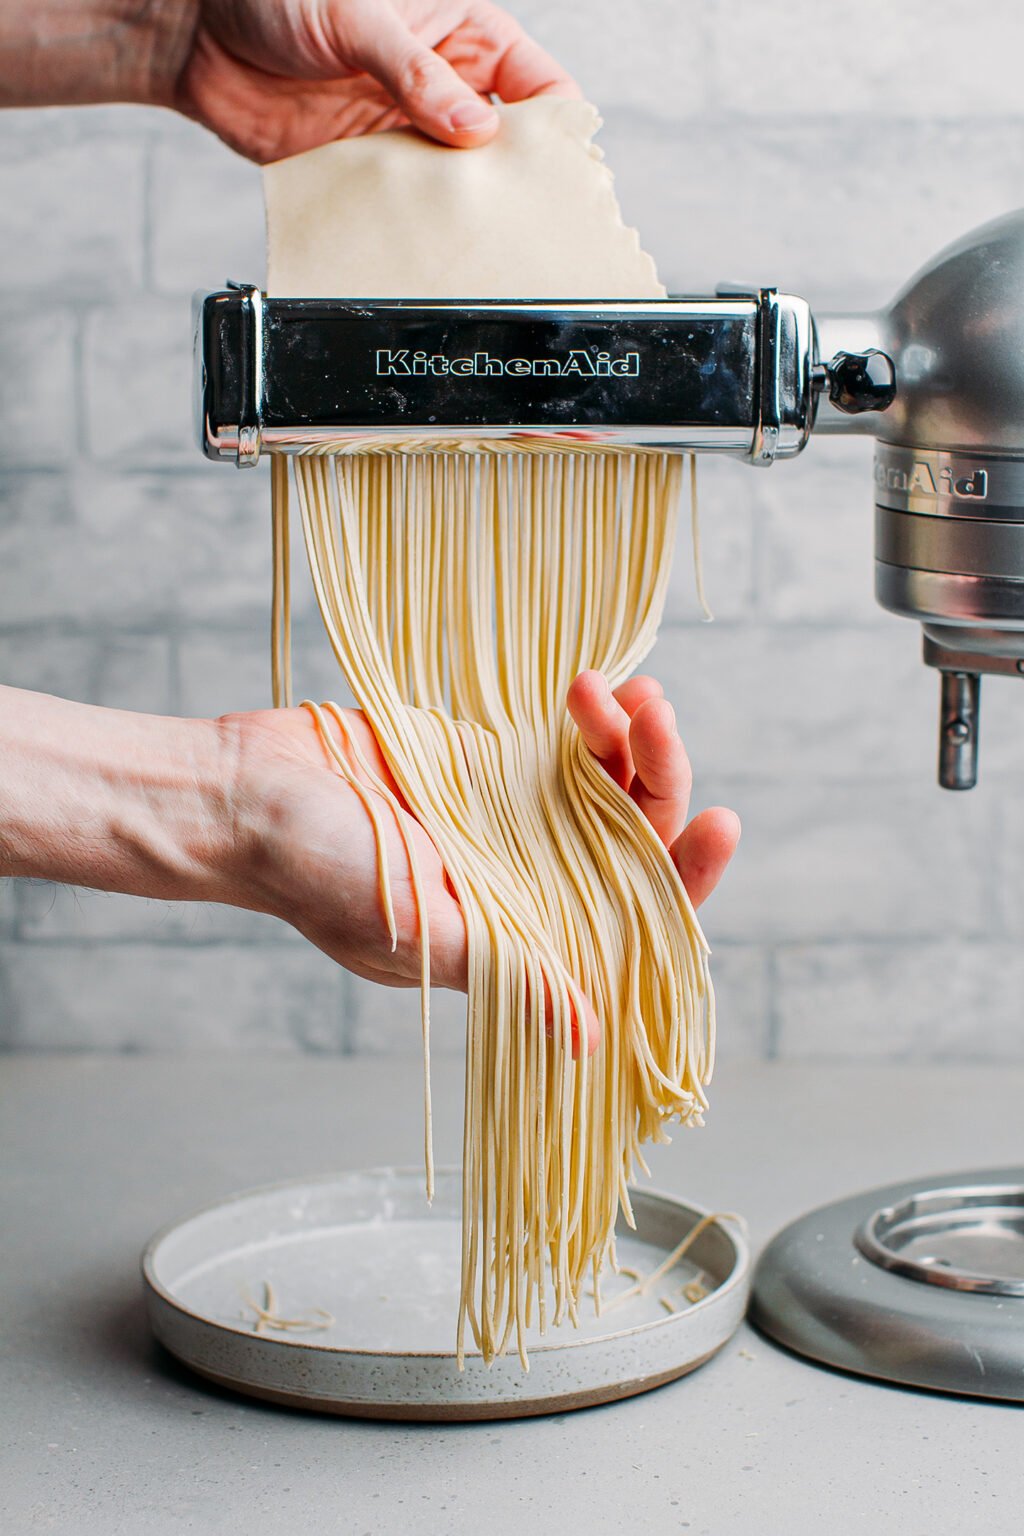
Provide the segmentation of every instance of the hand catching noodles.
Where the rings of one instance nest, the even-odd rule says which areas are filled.
[[[353,759],[355,771],[379,801],[386,830],[398,943],[393,950],[380,897],[374,832],[364,801],[337,773],[307,710],[288,709],[227,716],[219,724],[230,740],[237,768],[233,798],[238,816],[259,830],[259,881],[251,890],[264,908],[287,921],[340,964],[366,979],[397,987],[413,987],[420,983],[420,937],[406,849],[390,810]],[[731,810],[707,809],[686,825],[691,783],[689,760],[660,686],[652,677],[637,676],[612,692],[601,675],[590,671],[575,679],[567,703],[586,743],[610,776],[629,791],[670,850],[695,908],[716,887],[739,839],[739,820]],[[433,843],[415,821],[410,821],[429,909],[433,984],[464,991],[468,983],[465,923]],[[362,712],[345,710],[347,726],[374,770],[398,792]],[[587,1034],[591,1049],[598,1045],[599,1022],[591,1012]]]

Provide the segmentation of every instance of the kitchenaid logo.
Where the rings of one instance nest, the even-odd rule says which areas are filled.
[[[957,478],[950,467],[944,466],[935,473],[926,461],[916,461],[909,470],[876,463],[875,472],[876,483],[880,488],[902,492],[908,495],[943,496],[959,499],[986,499],[988,493],[987,472],[982,468]]]
[[[431,354],[421,351],[378,349],[376,353],[376,374],[383,377],[400,376],[548,376],[563,377],[638,376],[640,369],[639,352],[629,352],[614,358],[607,351],[570,350],[564,357],[550,356],[539,358],[514,357],[506,359],[481,350],[468,355],[450,357],[439,353]]]

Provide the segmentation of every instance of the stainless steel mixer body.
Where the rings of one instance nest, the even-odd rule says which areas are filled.
[[[817,430],[867,431],[875,435],[875,592],[882,607],[922,622],[925,661],[942,673],[939,762],[940,782],[949,789],[969,788],[976,782],[981,674],[1024,674],[1024,211],[1018,211],[972,232],[939,254],[906,285],[886,311],[871,317],[822,317],[817,326],[822,354],[854,337],[859,345],[877,347],[893,361],[898,393],[886,412],[837,421],[825,408],[818,415]]]
[[[969,788],[976,782],[981,674],[1024,674],[1024,209],[973,232],[938,255],[877,315],[812,315],[804,300],[772,290],[723,290],[713,298],[611,303],[548,301],[366,301],[266,298],[257,289],[237,286],[196,299],[196,415],[201,447],[212,458],[255,465],[262,451],[298,451],[325,443],[505,439],[523,436],[726,453],[763,467],[800,452],[812,434],[857,433],[875,436],[875,591],[881,605],[923,624],[925,662],[941,671],[939,780],[947,789]]]

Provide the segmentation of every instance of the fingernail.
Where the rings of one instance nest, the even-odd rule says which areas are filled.
[[[455,131],[460,132],[480,129],[490,123],[495,116],[495,108],[478,97],[460,102],[449,112],[449,125]]]

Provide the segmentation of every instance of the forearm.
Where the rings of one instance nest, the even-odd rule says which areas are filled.
[[[234,807],[231,744],[215,721],[175,719],[99,708],[0,686],[0,874],[38,878],[166,899],[236,900],[237,873],[247,857],[245,828]]]
[[[187,57],[196,23],[198,0],[0,0],[0,106],[17,107],[123,102],[171,105],[175,85]]]

